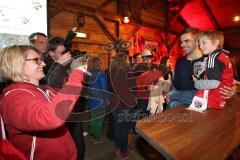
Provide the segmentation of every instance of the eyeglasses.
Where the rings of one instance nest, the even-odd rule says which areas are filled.
[[[48,44],[47,41],[39,41],[35,40],[34,44],[35,42],[35,44],[46,45]]]
[[[40,58],[34,58],[30,59],[26,59],[26,61],[28,61],[32,60],[36,62],[36,64],[40,65],[43,60]]]

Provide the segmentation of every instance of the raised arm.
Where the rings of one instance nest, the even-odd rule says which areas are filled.
[[[50,102],[46,101],[46,97],[44,97],[43,93],[34,91],[34,94],[32,90],[27,91],[25,90],[17,90],[7,95],[3,99],[3,106],[5,107],[3,112],[3,116],[7,125],[10,125],[20,130],[29,131],[39,131],[55,129],[63,124],[65,119],[68,117],[76,102],[79,96],[82,89],[83,72],[78,70],[74,70],[71,74],[67,83],[63,85],[62,89],[52,98]]]

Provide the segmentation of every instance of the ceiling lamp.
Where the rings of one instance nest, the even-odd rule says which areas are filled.
[[[124,24],[125,23],[129,23],[130,21],[129,17],[125,16],[123,19]]]
[[[87,38],[87,34],[82,32],[76,32],[77,36],[76,34],[76,37],[81,38]]]
[[[233,19],[233,21],[238,22],[240,20],[240,16],[235,16]]]

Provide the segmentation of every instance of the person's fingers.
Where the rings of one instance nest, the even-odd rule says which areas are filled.
[[[70,52],[68,52],[64,54],[63,57],[72,57],[72,56]]]
[[[229,91],[231,91],[231,87],[226,86],[222,86],[224,87],[220,88],[220,90]]]
[[[196,81],[197,80],[195,76],[193,74],[192,77],[193,81]]]
[[[221,97],[225,99],[230,99],[232,97],[226,96],[222,94]]]
[[[168,74],[168,80],[171,80],[171,76],[172,75]]]
[[[224,94],[225,95],[230,93],[228,92],[230,92],[228,87],[224,86],[221,88],[220,89],[220,93]]]
[[[233,98],[233,96],[235,93],[236,87],[232,87],[224,86],[220,88],[220,93],[221,93],[223,98],[226,99],[230,99],[232,96]]]
[[[234,79],[233,84],[234,85],[240,85],[240,82]]]
[[[62,56],[64,60],[65,59],[68,61],[72,59],[72,57],[70,53],[68,52],[66,53]]]
[[[72,30],[74,32],[76,32],[77,28],[78,27],[73,27]]]
[[[228,94],[229,90],[225,88],[227,88],[227,86],[224,86],[220,88],[221,97],[225,99],[228,99],[229,97],[229,92]]]

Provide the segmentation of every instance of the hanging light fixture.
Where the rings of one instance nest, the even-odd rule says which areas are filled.
[[[125,23],[129,23],[130,21],[129,17],[127,16],[126,15],[123,19],[124,24]]]
[[[235,16],[233,19],[233,21],[238,22],[240,20],[240,16]]]
[[[85,23],[85,19],[84,14],[80,13],[79,12],[77,19],[77,23],[79,27],[84,27]]]

